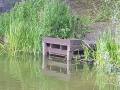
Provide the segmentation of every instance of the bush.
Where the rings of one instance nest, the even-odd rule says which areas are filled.
[[[41,26],[44,31],[45,31],[45,35],[47,36],[51,36],[55,37],[64,38],[74,37],[74,31],[78,23],[77,17],[74,16],[70,14],[70,10],[68,6],[67,6],[65,2],[60,3],[58,0],[49,0],[49,1],[47,0],[47,2],[45,2],[44,8],[41,19],[41,25],[43,26]]]

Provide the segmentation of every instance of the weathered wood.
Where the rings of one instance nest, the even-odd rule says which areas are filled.
[[[63,39],[50,37],[44,37],[43,36],[42,41],[49,43],[61,45],[79,45],[83,42],[79,39]]]
[[[44,37],[42,38],[43,48],[43,56],[44,54],[45,56],[47,51],[50,55],[51,53],[57,55],[55,54],[62,56],[64,56],[64,54],[67,58],[66,57],[67,63],[66,65],[60,63],[52,62],[48,62],[48,64],[53,65],[57,65],[59,67],[63,66],[67,68],[67,74],[70,74],[71,62],[73,54],[74,51],[79,50],[77,51],[82,50],[83,50],[82,45],[82,43],[80,39],[64,39],[49,37]],[[45,58],[44,56],[43,59]]]
[[[46,44],[42,47],[46,47],[47,49],[46,48],[47,52],[59,55],[66,55],[67,57],[68,58],[69,58],[70,61],[72,59],[68,57],[70,57],[69,55],[71,54],[72,56],[72,52],[76,50],[83,50],[81,43],[81,40],[79,39],[64,39],[49,37],[43,37],[42,39],[42,43],[44,43]]]
[[[42,64],[43,62],[42,67],[43,70],[46,66],[46,64],[47,60],[46,62],[47,52],[47,48],[44,42],[42,42],[42,47],[43,45],[42,50],[43,48],[43,54],[42,52],[43,56],[43,61]]]
[[[57,38],[47,37],[43,37],[42,40],[44,42],[53,44],[64,45],[70,45],[70,40],[68,39],[63,39]]]

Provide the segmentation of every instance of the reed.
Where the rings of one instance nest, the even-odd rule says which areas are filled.
[[[18,4],[16,4],[14,8],[11,9],[10,13],[7,14],[7,17],[5,17],[6,14],[3,15],[4,20],[8,20],[8,21],[7,25],[5,22],[5,25],[3,20],[3,26],[5,33],[5,38],[9,39],[8,40],[8,48],[13,51],[20,51],[32,53],[36,53],[36,52],[40,51],[39,40],[39,33],[41,30],[39,28],[40,24],[38,18],[39,14],[39,10],[43,7],[43,1],[45,0],[40,0],[36,2],[34,0],[24,1],[24,0]]]
[[[12,51],[16,51],[16,52],[20,51],[28,53],[40,53],[42,49],[42,44],[41,46],[42,40],[42,36],[51,36],[61,38],[71,38],[75,37],[75,33],[76,31],[80,33],[85,31],[84,30],[80,28],[83,27],[81,21],[77,18],[79,17],[71,15],[69,7],[67,6],[65,2],[60,2],[57,0],[40,0],[34,1],[36,0],[31,0],[25,1],[27,0],[22,0],[19,4],[17,3],[16,2],[15,7],[10,10],[10,12],[5,13],[0,16],[1,21],[0,24],[0,33],[5,34],[5,37],[4,37],[7,41],[7,48]],[[81,36],[81,35],[82,34],[78,35]]]
[[[120,64],[120,57],[119,59],[120,55],[119,53],[120,49],[120,45],[118,41],[118,37],[116,35],[112,36],[112,34],[110,30],[108,30],[108,31],[104,33],[101,37],[96,43],[96,47],[97,47],[95,59],[96,60],[96,64],[100,67],[107,67],[107,65],[112,65],[119,66]]]
[[[119,70],[120,62],[120,25],[118,25],[120,24],[116,25],[116,30],[115,28],[114,33],[109,30],[108,30],[101,35],[99,40],[96,43],[96,50],[95,54],[96,53],[94,58],[97,66],[97,74],[96,85],[98,85],[99,90],[119,90],[120,88],[120,68]],[[112,22],[112,24],[114,24],[118,22],[119,22],[119,12],[120,10],[118,9],[119,7],[119,2],[118,0],[114,1],[110,0],[105,0],[105,3],[108,7],[111,13],[110,14],[110,18]]]

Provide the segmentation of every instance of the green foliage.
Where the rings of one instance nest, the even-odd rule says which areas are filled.
[[[41,50],[40,48],[41,48],[39,44],[40,41],[39,38],[40,29],[39,28],[40,24],[38,19],[39,15],[39,11],[43,6],[43,0],[40,0],[36,2],[33,1],[35,0],[24,1],[24,0],[18,4],[16,4],[14,8],[13,7],[9,13],[6,13],[1,16],[3,19],[2,18],[2,22],[1,26],[2,25],[1,29],[4,31],[5,37],[6,38],[8,39],[8,47],[10,50],[17,51],[32,52],[37,52]]]
[[[7,13],[3,13],[5,14],[1,14],[0,17],[0,34],[4,35],[6,30],[8,30],[10,27],[9,22],[10,24],[9,14]]]
[[[20,51],[32,53],[41,52],[42,47],[41,44],[42,40],[42,36],[51,36],[61,38],[74,38],[72,37],[80,38],[81,34],[85,33],[87,28],[82,25],[82,20],[80,19],[76,16],[71,15],[69,7],[67,6],[65,2],[58,2],[58,0],[39,0],[35,2],[34,0],[27,0],[29,1],[21,0],[23,1],[18,4],[16,3],[14,8],[11,9],[10,12],[2,14],[0,17],[0,32],[1,34],[5,34],[5,39],[7,39],[8,40],[7,45],[10,50],[16,51]]]
[[[74,33],[73,35],[75,29],[77,25],[79,20],[77,20],[77,17],[73,16],[70,14],[70,10],[68,6],[67,6],[65,2],[61,2],[61,3],[56,0],[49,0],[49,1],[47,0],[47,2],[45,2],[44,9],[44,11],[41,18],[42,25],[42,29],[45,31],[45,35],[50,36],[52,36],[62,38],[74,37]]]
[[[83,45],[84,53],[84,58],[87,59],[85,60],[90,59],[90,53],[91,53],[88,47],[83,44],[82,47]]]
[[[120,65],[120,51],[119,53],[120,49],[120,45],[117,40],[117,37],[113,36],[113,38],[110,31],[107,32],[105,32],[101,37],[99,41],[97,41],[97,49],[96,54],[97,52],[96,56],[97,54],[96,59],[96,61],[98,65],[103,65],[101,66],[106,65],[106,63],[113,64],[115,64]]]

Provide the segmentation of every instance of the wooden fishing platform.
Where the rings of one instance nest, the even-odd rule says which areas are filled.
[[[42,68],[45,69],[47,61],[46,60],[47,54],[50,54],[48,55],[52,54],[56,55],[65,56],[67,62],[64,66],[62,63],[62,66],[67,67],[67,74],[70,74],[69,70],[70,71],[72,57],[74,54],[74,52],[79,51],[83,51],[82,44],[82,43],[86,43],[84,44],[89,46],[87,47],[91,47],[92,43],[90,42],[87,43],[87,41],[85,41],[78,39],[73,38],[69,39],[64,39],[49,37],[43,37],[42,40],[43,54],[43,64]],[[53,65],[57,63],[50,62],[51,65]],[[57,66],[61,66],[60,62],[59,64],[58,62]]]

